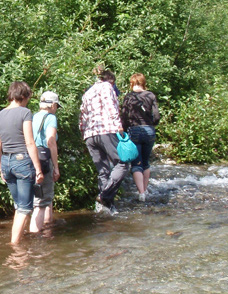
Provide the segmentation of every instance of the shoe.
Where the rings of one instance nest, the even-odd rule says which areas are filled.
[[[100,194],[96,197],[95,206],[94,212],[96,213],[98,213],[102,212],[104,207],[101,199]]]
[[[102,205],[108,208],[109,210],[110,208],[110,203],[107,202],[103,200],[100,194],[96,197],[96,201],[100,203]]]
[[[103,211],[103,205],[97,201],[95,203],[95,207],[94,211],[95,213],[99,213]]]
[[[145,191],[144,192],[146,197],[150,196],[149,195],[149,191],[147,190]]]
[[[112,205],[109,209],[107,206],[106,206],[102,204],[97,201],[95,203],[95,207],[94,212],[97,213],[102,213],[104,214],[114,216],[112,215],[118,214],[118,212],[115,207],[115,206]]]
[[[96,197],[96,201],[100,203],[101,205],[102,203],[102,202],[100,194]]]
[[[100,193],[96,198],[96,207],[103,207],[97,210],[102,211],[101,210],[103,211],[110,212],[111,215],[116,214],[118,213],[115,207],[112,203],[104,201],[101,197]],[[100,204],[100,206],[97,205]],[[95,209],[96,212],[97,209]]]
[[[111,204],[110,209],[110,213],[113,217],[113,215],[119,214],[119,213],[114,205],[115,204]]]
[[[146,197],[145,193],[139,193],[139,201],[145,202],[146,198]]]

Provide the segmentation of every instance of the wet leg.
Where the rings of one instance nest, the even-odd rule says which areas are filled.
[[[30,232],[36,233],[40,231],[42,228],[44,223],[45,207],[35,207],[33,211],[33,212],[30,224]]]
[[[144,169],[143,175],[143,179],[144,191],[146,191],[148,186],[150,175],[150,169],[146,169],[145,171]]]
[[[133,178],[136,185],[139,193],[142,194],[140,193],[144,193],[145,189],[144,188],[144,176],[142,172],[138,171],[137,171],[133,173]]]
[[[52,222],[53,220],[53,207],[52,202],[50,205],[45,208],[44,221],[45,224],[48,224]]]
[[[24,231],[24,229],[28,216],[27,214],[19,213],[16,210],[15,214],[12,229],[11,243],[14,244],[20,243],[19,242]]]

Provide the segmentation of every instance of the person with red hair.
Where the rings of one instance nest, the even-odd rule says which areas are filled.
[[[124,97],[122,109],[122,122],[124,131],[128,132],[131,139],[136,145],[138,150],[139,155],[135,160],[131,162],[131,170],[133,174],[133,178],[139,193],[139,201],[145,201],[148,194],[147,186],[148,186],[150,175],[150,167],[149,160],[156,136],[155,126],[159,123],[160,117],[156,96],[151,92],[146,89],[146,77],[141,73],[134,73],[130,79],[130,87],[132,91]]]

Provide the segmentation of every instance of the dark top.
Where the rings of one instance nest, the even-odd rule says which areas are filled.
[[[13,108],[6,108],[1,111],[0,112],[0,137],[2,144],[2,151],[8,153],[26,153],[27,151],[23,130],[23,122],[26,121],[32,121],[32,114],[30,110],[28,108],[24,107],[17,107]]]
[[[147,125],[155,126],[159,123],[160,117],[156,96],[152,92],[148,91],[136,92],[132,91],[132,92],[126,95],[124,99],[122,109],[122,113],[121,117],[124,130],[125,132],[130,126]]]

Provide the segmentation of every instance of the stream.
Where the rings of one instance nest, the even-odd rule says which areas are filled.
[[[158,162],[152,165],[150,183],[148,188],[150,195],[145,203],[139,202],[137,198],[136,188],[129,173],[123,183],[124,195],[116,203],[119,214],[112,216],[104,212],[98,213],[84,210],[60,213],[55,213],[55,224],[38,235],[32,235],[26,231],[22,241],[17,247],[9,245],[12,223],[12,219],[0,219],[1,236],[0,241],[0,294],[50,293],[61,294],[78,293],[82,294],[155,293],[166,293],[170,294],[189,293],[228,293],[228,168],[225,164],[196,166],[192,165],[171,165]]]

